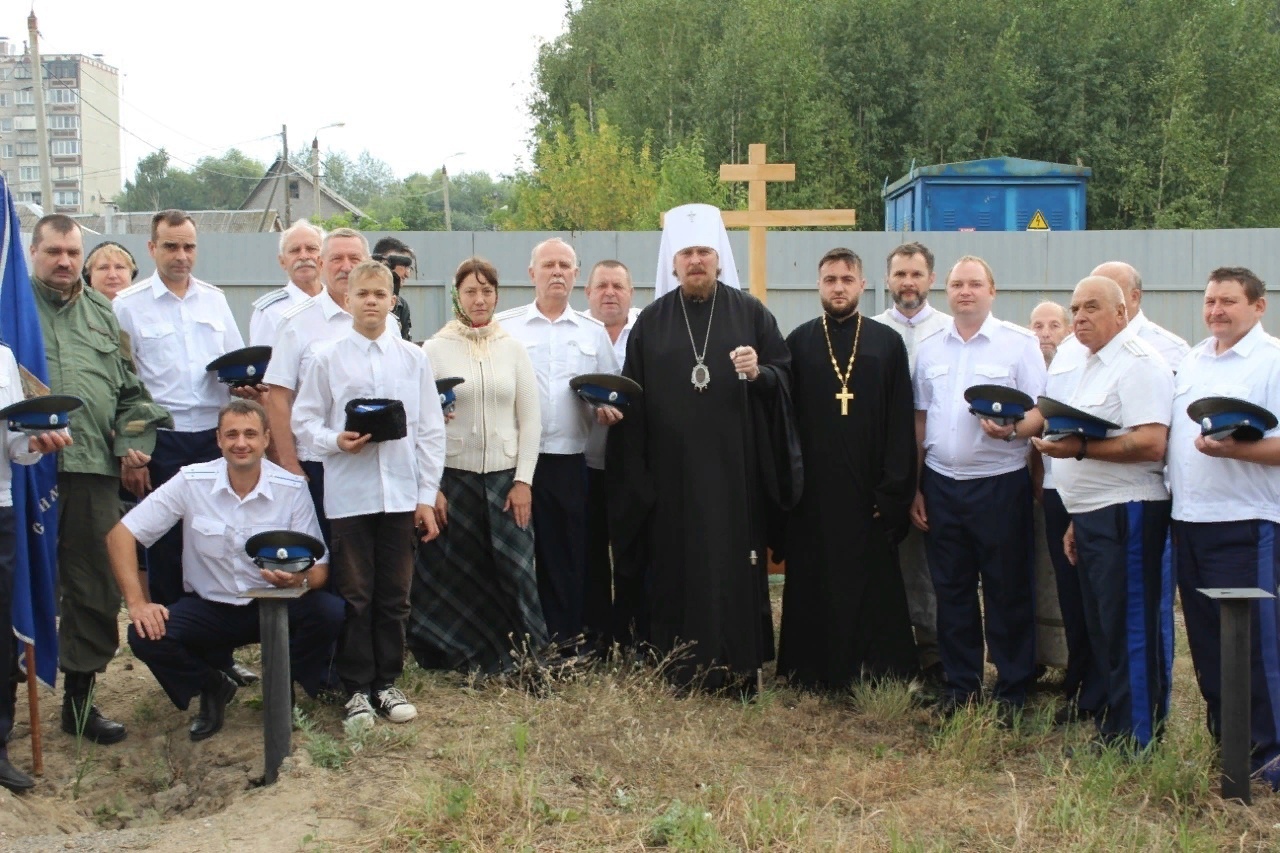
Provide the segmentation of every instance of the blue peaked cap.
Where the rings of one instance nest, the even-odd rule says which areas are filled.
[[[1101,439],[1106,437],[1108,430],[1119,429],[1119,425],[1090,414],[1048,397],[1042,396],[1037,399],[1038,408],[1046,420],[1045,437],[1059,437],[1067,435],[1077,435],[1089,438]]]
[[[1011,424],[1023,419],[1028,411],[1036,405],[1030,396],[1016,389],[1005,386],[985,384],[972,386],[966,389],[964,396],[970,404],[970,412],[978,417],[994,421],[1004,425]]]
[[[70,412],[81,407],[84,403],[79,397],[68,395],[46,395],[22,400],[0,410],[0,417],[5,417],[9,429],[29,434],[34,434],[66,428],[69,424]]]
[[[1266,409],[1248,401],[1229,397],[1205,397],[1188,405],[1187,413],[1190,418],[1199,423],[1202,435],[1220,440],[1229,436],[1242,441],[1259,441],[1266,432],[1277,427],[1277,417]]]

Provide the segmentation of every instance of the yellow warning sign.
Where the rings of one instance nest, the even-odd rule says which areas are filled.
[[[1027,225],[1027,230],[1046,231],[1051,230],[1047,221],[1041,211],[1037,209]]]

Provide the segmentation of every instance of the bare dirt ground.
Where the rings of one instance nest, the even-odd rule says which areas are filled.
[[[1042,694],[1013,730],[1001,729],[988,709],[939,723],[904,685],[825,698],[773,687],[753,703],[719,697],[676,698],[651,671],[621,662],[565,677],[532,693],[510,683],[477,684],[449,674],[407,672],[403,686],[419,707],[419,719],[399,727],[380,722],[370,737],[354,743],[343,736],[339,707],[300,701],[306,719],[276,785],[255,785],[262,772],[260,692],[256,686],[239,691],[220,735],[193,745],[186,734],[190,714],[174,710],[148,672],[125,649],[102,679],[101,708],[131,728],[124,744],[82,749],[58,729],[59,694],[41,690],[46,768],[34,792],[18,797],[0,789],[0,851],[222,850],[639,850],[657,847],[688,850],[1264,850],[1280,848],[1280,798],[1255,783],[1253,808],[1222,802],[1184,645],[1178,660],[1176,706],[1164,747],[1138,763],[1115,755],[1069,758],[1063,747],[1088,740],[1088,726],[1055,729],[1050,721],[1057,700]],[[19,721],[9,752],[17,765],[30,768],[30,737],[21,690]],[[241,659],[256,666],[252,648]]]

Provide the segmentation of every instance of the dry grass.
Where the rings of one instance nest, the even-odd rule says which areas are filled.
[[[701,695],[679,698],[653,668],[628,659],[588,668],[567,668],[529,689],[528,679],[481,683],[411,669],[405,686],[422,714],[416,745],[393,738],[363,744],[337,770],[365,780],[348,805],[365,830],[360,843],[334,842],[333,849],[426,850],[797,850],[1262,850],[1280,847],[1280,798],[1256,785],[1253,809],[1225,803],[1217,796],[1216,750],[1204,734],[1186,654],[1177,664],[1175,710],[1165,741],[1140,761],[1115,753],[1067,759],[1064,747],[1088,740],[1088,727],[1053,728],[1054,699],[1039,696],[1011,730],[999,727],[994,710],[980,706],[940,724],[920,702],[917,687],[893,682],[861,686],[844,697],[820,697],[774,687],[752,702]],[[340,731],[335,710],[319,709],[311,739]]]

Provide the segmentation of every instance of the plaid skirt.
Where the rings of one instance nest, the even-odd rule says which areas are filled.
[[[491,673],[511,669],[513,654],[542,651],[549,641],[540,605],[534,567],[534,538],[532,525],[522,530],[503,507],[514,482],[514,469],[484,474],[446,468],[440,486],[448,502],[447,524],[435,541],[419,545],[411,593],[411,612],[407,627],[407,645],[423,669],[445,669]]]

